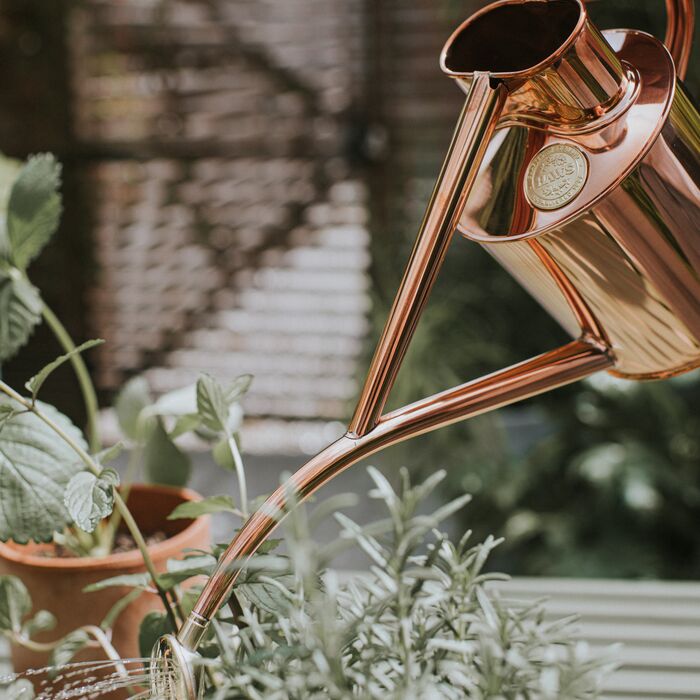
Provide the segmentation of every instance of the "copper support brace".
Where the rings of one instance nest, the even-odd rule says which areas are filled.
[[[361,437],[346,435],[315,456],[272,494],[261,508],[249,518],[220,560],[218,567],[207,583],[193,611],[178,635],[179,641],[190,650],[196,649],[206,629],[206,625],[229,594],[241,568],[284,517],[289,493],[293,494],[294,505],[301,502],[334,477],[360,460],[384,448],[410,438],[576,381],[611,366],[613,361],[599,346],[583,341],[575,341],[563,347],[479,379],[429,397],[383,416],[374,429]]]

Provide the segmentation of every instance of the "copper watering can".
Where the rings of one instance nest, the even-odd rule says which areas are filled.
[[[177,672],[169,681],[153,681],[158,697],[195,698],[197,691],[192,661],[209,623],[230,592],[241,567],[232,567],[252,555],[281,519],[290,489],[300,502],[350,465],[389,445],[584,378],[602,369],[630,379],[666,378],[700,366],[700,116],[680,81],[688,66],[693,28],[693,0],[666,0],[668,19],[666,46],[651,36],[632,30],[599,31],[589,20],[582,0],[500,0],[473,15],[452,34],[441,54],[441,67],[468,95],[399,289],[346,434],[304,465],[253,514],[234,538],[179,633],[163,637],[156,646],[153,657],[171,659]],[[545,354],[383,415],[383,408],[455,232],[483,245],[576,340]]]

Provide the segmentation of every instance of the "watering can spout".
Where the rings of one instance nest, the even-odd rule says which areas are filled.
[[[670,45],[677,67],[662,43],[647,34],[625,30],[599,32],[589,19],[582,0],[500,0],[470,18],[449,38],[441,57],[442,69],[468,93],[455,132],[346,434],[304,465],[253,514],[233,539],[179,633],[161,639],[153,655],[181,669],[177,698],[195,698],[193,655],[242,568],[290,508],[357,461],[397,442],[550,390],[604,370],[632,379],[668,377],[700,366],[700,259],[696,229],[700,216],[700,117],[676,76],[685,72],[693,21],[693,0],[668,0]],[[570,334],[571,342],[529,360],[384,414],[386,402],[456,231],[485,247]]]

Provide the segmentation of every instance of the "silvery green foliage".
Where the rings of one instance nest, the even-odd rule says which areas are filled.
[[[215,665],[222,677],[222,686],[211,695],[218,699],[356,698],[406,700],[412,698],[471,698],[475,700],[577,700],[597,698],[600,679],[609,668],[602,660],[590,659],[585,648],[570,641],[569,621],[545,622],[540,605],[526,608],[507,604],[486,584],[503,576],[484,573],[486,558],[498,542],[491,538],[481,544],[469,545],[469,532],[455,545],[436,527],[468,500],[460,499],[427,516],[419,514],[418,506],[445,474],[436,474],[419,486],[411,487],[405,472],[399,494],[376,470],[371,473],[377,487],[369,494],[385,502],[389,517],[363,528],[341,515],[336,515],[344,529],[340,541],[360,547],[371,560],[370,574],[343,581],[324,569],[339,543],[320,549],[310,536],[310,522],[296,512],[291,515],[292,525],[287,541],[292,583],[275,574],[256,573],[255,581],[267,584],[266,604],[261,605],[244,585],[234,589],[241,607],[235,627],[218,626],[219,655]]]
[[[9,359],[24,345],[41,319],[42,303],[39,293],[25,275],[27,267],[48,242],[58,226],[61,214],[60,181],[60,166],[52,155],[42,154],[30,158],[21,168],[13,161],[0,157],[0,362]]]
[[[69,523],[71,518],[64,504],[64,492],[68,483],[82,468],[72,448],[65,442],[56,438],[55,433],[36,414],[24,411],[20,405],[4,397],[0,397],[0,505],[0,540],[12,539],[21,544],[30,540],[51,541],[55,531],[59,531]],[[36,406],[79,446],[86,448],[82,434],[68,419],[51,406],[37,401]]]
[[[45,246],[58,227],[62,209],[61,198],[59,193],[61,168],[52,154],[40,154],[29,158],[22,167],[10,191],[7,209],[6,233],[9,244],[9,261],[17,268],[23,271]]]
[[[14,356],[17,351],[26,343],[34,329],[41,319],[42,303],[37,289],[24,277],[17,270],[9,269],[4,269],[0,260],[0,361],[4,361]]]
[[[71,478],[64,493],[64,503],[74,523],[82,530],[89,533],[94,532],[101,520],[107,517],[112,513],[114,502],[114,488],[119,485],[119,475],[113,469],[104,469],[98,476],[86,471],[80,472]]]

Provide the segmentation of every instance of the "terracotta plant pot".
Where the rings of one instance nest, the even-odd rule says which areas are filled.
[[[89,593],[82,592],[85,586],[109,577],[145,571],[141,554],[137,550],[96,558],[52,558],[39,555],[51,545],[0,543],[0,573],[19,576],[31,594],[35,612],[44,608],[55,615],[58,622],[55,629],[36,636],[40,641],[52,641],[83,625],[99,625],[114,604],[131,590],[122,586]],[[143,533],[165,532],[167,539],[148,548],[157,570],[165,571],[167,559],[182,557],[186,549],[206,549],[210,543],[210,524],[207,516],[192,520],[167,520],[167,516],[178,504],[201,499],[194,491],[157,485],[134,485],[129,495],[128,505]],[[139,657],[138,632],[141,620],[150,610],[163,610],[158,595],[144,592],[122,612],[114,626],[112,642],[123,659]],[[13,645],[12,657],[15,672],[46,666],[48,657]],[[106,658],[99,651],[89,650],[76,657],[80,660]]]

